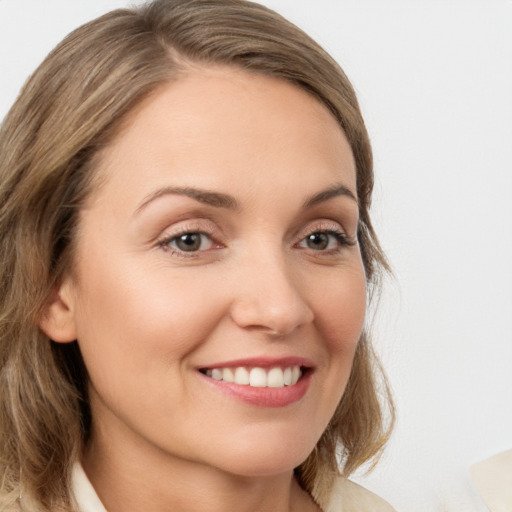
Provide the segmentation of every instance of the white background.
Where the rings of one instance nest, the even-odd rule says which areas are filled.
[[[387,498],[399,511],[485,511],[471,485],[467,470],[476,461],[512,446],[512,0],[268,0],[264,2],[298,24],[327,48],[342,65],[357,89],[375,151],[377,182],[373,214],[380,237],[393,265],[395,278],[388,282],[375,333],[394,390],[398,409],[398,426],[381,464],[368,476],[357,476],[357,480]],[[0,0],[0,117],[4,116],[25,79],[53,46],[71,29],[103,12],[128,3],[122,0]]]

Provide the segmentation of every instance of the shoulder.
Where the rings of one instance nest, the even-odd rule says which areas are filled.
[[[338,478],[334,484],[331,494],[329,503],[325,508],[325,512],[396,512],[394,508],[386,501],[370,491],[359,485],[345,478]]]
[[[512,510],[512,486],[510,485],[512,481],[512,450],[508,450],[497,454],[487,459],[474,464],[470,469],[471,476],[477,488],[490,511],[507,510]]]

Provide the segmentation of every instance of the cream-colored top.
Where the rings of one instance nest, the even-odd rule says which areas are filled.
[[[396,512],[394,508],[386,501],[363,487],[347,479],[339,477],[335,482],[329,498],[326,504],[322,504],[324,512]]]
[[[348,480],[340,478],[336,481],[331,494],[324,507],[324,512],[395,512],[393,508],[386,502],[382,499],[364,488]],[[73,486],[75,498],[79,508],[80,512],[107,512],[80,464],[76,464],[73,473]]]
[[[99,498],[81,465],[82,464],[76,463],[73,468],[72,481],[72,485],[74,496],[80,512],[107,512]]]
[[[477,463],[470,468],[470,474],[487,506],[491,512],[512,512],[512,449],[493,456],[483,461]]]

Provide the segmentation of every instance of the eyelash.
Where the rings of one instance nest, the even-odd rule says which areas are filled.
[[[342,248],[350,246],[354,246],[357,242],[353,239],[349,237],[346,233],[338,229],[328,228],[318,228],[318,227],[310,231],[307,235],[303,237],[297,245],[301,246],[301,244],[305,243],[315,235],[326,235],[332,237],[336,240],[337,244],[335,248],[319,250],[311,249],[316,252],[331,254],[339,252]]]
[[[196,227],[187,227],[179,232],[165,237],[157,242],[157,246],[174,256],[185,258],[192,258],[213,248],[222,248],[222,244],[217,243],[212,234],[200,229]],[[314,252],[333,255],[341,251],[345,247],[357,245],[357,240],[350,237],[340,229],[329,227],[318,226],[306,233],[295,246],[308,250],[309,247],[304,247],[300,244],[307,243],[309,237],[316,235],[326,235],[335,239],[337,244],[335,248],[322,249],[320,250],[309,248]],[[194,235],[208,238],[212,247],[205,249],[186,251],[170,245],[186,235]]]
[[[174,256],[185,258],[189,258],[197,256],[197,254],[210,250],[210,248],[206,249],[190,251],[183,250],[172,246],[171,244],[177,241],[181,238],[187,235],[197,235],[201,237],[207,237],[212,247],[220,248],[222,245],[215,242],[212,234],[196,228],[184,228],[183,230],[175,234],[173,234],[162,239],[157,242],[157,246]]]

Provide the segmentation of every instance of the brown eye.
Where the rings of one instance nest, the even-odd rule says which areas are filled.
[[[184,252],[193,252],[211,249],[213,244],[211,238],[204,233],[196,232],[188,232],[172,238],[167,244],[172,248]]]
[[[349,245],[349,242],[346,235],[341,232],[330,230],[326,230],[322,231],[317,231],[309,234],[299,243],[299,247],[309,249],[316,251],[326,251],[336,249],[341,249],[342,246]]]
[[[329,235],[324,232],[316,232],[318,233],[313,233],[307,237],[305,240],[308,248],[316,250],[326,250],[329,245]]]

